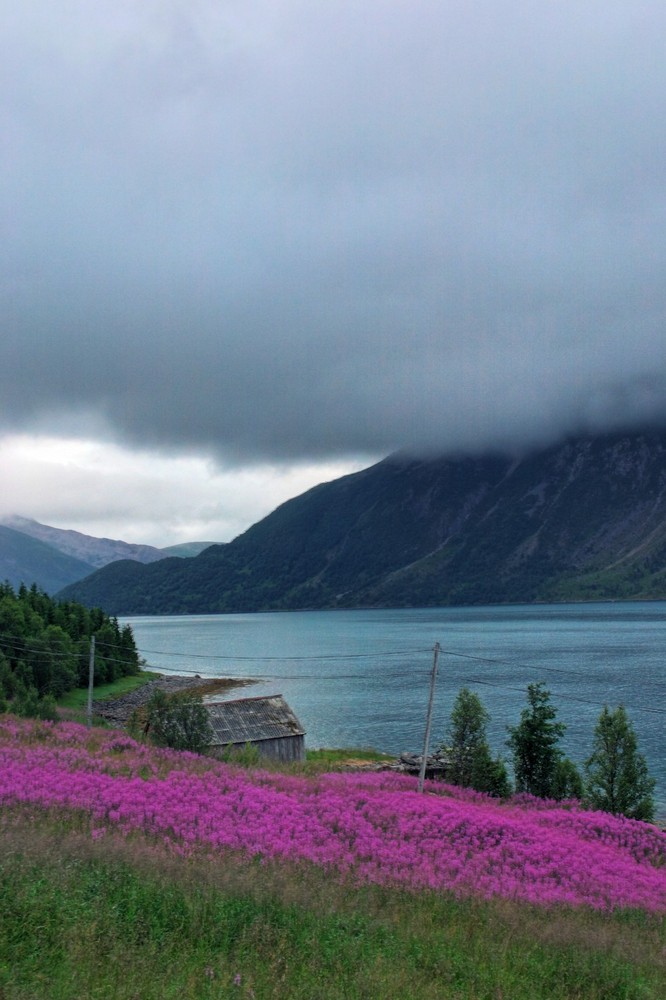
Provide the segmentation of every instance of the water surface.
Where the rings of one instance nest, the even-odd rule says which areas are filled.
[[[666,718],[666,602],[618,603],[299,612],[129,618],[140,651],[150,665],[169,672],[258,679],[258,684],[234,693],[229,697],[283,693],[306,729],[308,746],[369,746],[395,753],[422,748],[434,643],[441,644],[432,733],[434,744],[445,737],[450,710],[458,690],[465,685],[478,693],[492,716],[487,735],[494,749],[505,753],[506,727],[518,721],[528,682],[545,681],[560,719],[566,723],[565,751],[579,763],[590,753],[592,733],[603,705],[624,704],[639,736],[639,745],[658,784],[659,815],[666,815],[666,760],[664,734]]]

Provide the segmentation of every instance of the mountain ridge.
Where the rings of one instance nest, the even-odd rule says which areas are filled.
[[[370,468],[315,487],[283,504],[225,546],[212,546],[192,559],[162,561],[130,570],[119,562],[65,589],[62,594],[85,603],[99,604],[116,614],[214,613],[307,608],[416,606],[666,596],[666,432],[647,432],[573,438],[519,457],[501,454],[416,457],[393,454]]]
[[[127,542],[103,537],[90,536],[76,530],[58,528],[18,515],[12,515],[1,520],[4,525],[52,546],[65,554],[88,563],[95,568],[100,568],[115,560],[125,558],[135,559],[141,562],[151,562],[164,558],[164,552],[153,546]]]
[[[127,542],[120,540],[90,536],[72,529],[60,529],[17,514],[0,518],[0,580],[6,580],[15,587],[23,583],[29,587],[33,583],[50,594],[117,560],[133,560],[143,564],[174,556],[191,556],[199,553],[212,542],[187,542],[161,549],[153,546]]]
[[[15,589],[22,584],[29,586],[34,582],[48,593],[59,591],[63,587],[90,574],[95,568],[90,564],[61,552],[54,547],[5,525],[0,523],[0,580],[9,582]]]

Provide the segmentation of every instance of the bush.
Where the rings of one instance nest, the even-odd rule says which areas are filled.
[[[161,690],[156,690],[152,696],[146,708],[146,725],[144,730],[155,745],[178,750],[185,750],[197,753],[205,753],[212,741],[213,734],[208,713],[200,697],[190,693],[170,698]]]
[[[584,790],[583,781],[576,765],[568,758],[562,758],[556,762],[553,779],[552,797],[557,800],[570,799],[582,799]]]
[[[257,746],[247,742],[243,746],[230,744],[225,747],[222,757],[222,761],[245,767],[254,768],[260,763],[260,754]]]
[[[45,695],[41,698],[34,685],[23,689],[18,692],[12,705],[13,712],[20,717],[29,718],[35,718],[47,721],[58,721],[58,714],[55,700],[52,695]]]

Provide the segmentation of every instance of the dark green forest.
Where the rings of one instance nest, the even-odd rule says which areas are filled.
[[[34,714],[27,709],[38,709],[40,705],[50,705],[70,689],[88,686],[88,678],[91,638],[95,636],[95,684],[103,684],[140,671],[140,661],[130,626],[120,626],[117,620],[98,608],[89,609],[74,601],[57,601],[33,585],[29,589],[22,584],[16,592],[9,583],[0,584],[0,701],[6,704],[11,701],[13,710],[25,708],[20,714]]]

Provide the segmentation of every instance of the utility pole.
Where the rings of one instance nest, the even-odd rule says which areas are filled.
[[[440,646],[438,641],[434,646],[433,664],[432,668],[430,690],[427,711],[423,753],[418,782],[418,792],[423,792],[427,758],[429,746],[432,712]]]
[[[92,706],[93,698],[94,676],[95,648],[95,636],[92,634],[90,644],[89,667],[88,700],[87,703],[87,725],[90,729],[92,725]]]

